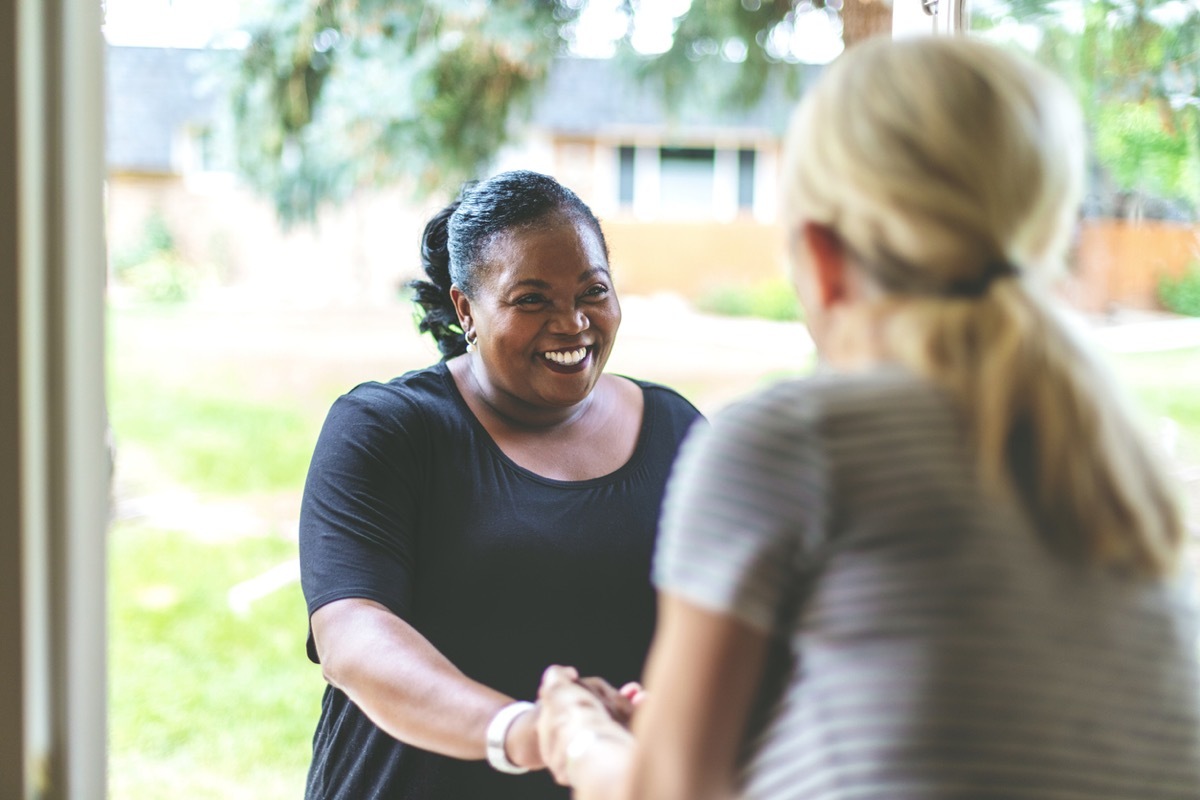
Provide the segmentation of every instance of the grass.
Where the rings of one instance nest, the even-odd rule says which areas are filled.
[[[304,658],[305,612],[298,585],[292,585],[254,603],[243,617],[232,613],[225,599],[228,588],[296,555],[294,543],[275,537],[256,537],[204,542],[189,534],[149,528],[135,523],[115,525],[110,541],[110,796],[117,799],[177,797],[227,799],[301,796],[312,730],[317,717],[323,683],[318,668]]]
[[[109,533],[110,796],[116,800],[156,800],[167,797],[220,800],[301,796],[324,681],[305,655],[306,613],[299,586],[293,583],[257,601],[241,616],[231,610],[226,596],[231,587],[296,557],[296,539],[280,525],[264,525],[257,534],[234,533],[221,527],[219,513],[202,536],[157,518],[117,521]],[[196,497],[196,508],[208,509],[233,499],[248,506],[281,496],[293,515],[321,418],[312,410],[325,399],[281,394],[269,400],[250,390],[239,372],[199,363],[168,340],[185,311],[141,310],[111,314],[110,417],[117,446],[118,473],[136,496],[181,489]],[[119,480],[118,493],[131,490]],[[174,513],[185,522],[188,511]]]
[[[201,493],[232,495],[293,488],[302,484],[315,440],[312,418],[300,411],[223,395],[210,389],[166,386],[145,375],[120,377],[120,401],[112,404],[112,424],[120,440],[151,448],[156,462],[174,481]]]
[[[110,532],[110,796],[116,800],[158,800],[165,797],[231,800],[301,796],[323,684],[319,671],[304,655],[305,609],[299,587],[293,583],[253,604],[244,616],[229,610],[228,589],[296,556],[296,540],[275,527],[250,536],[216,530],[205,535],[151,519],[119,521]],[[319,411],[334,396],[316,375],[306,386],[290,386],[272,396],[248,390],[244,367],[193,364],[187,354],[153,333],[184,323],[177,312],[114,313],[111,406],[120,463],[142,464],[140,491],[180,486],[202,497],[252,503],[264,495],[279,496],[294,508],[320,421]],[[1181,425],[1181,446],[1200,460],[1200,348],[1117,358],[1116,368],[1151,417],[1167,415]],[[676,387],[689,396],[700,397],[714,389],[697,375]],[[271,375],[265,385],[279,386]]]
[[[1114,357],[1113,363],[1117,374],[1151,422],[1156,418],[1167,417],[1179,425],[1180,455],[1200,462],[1200,348],[1188,348],[1179,350]]]
[[[221,364],[197,363],[186,354],[171,350],[172,338],[186,321],[186,312],[152,307],[110,314],[110,420],[119,450],[127,445],[151,457],[155,468],[169,481],[204,495],[238,495],[298,488],[302,485],[325,405],[324,396],[314,404],[313,398],[282,393],[268,396],[248,388],[245,377]],[[158,335],[164,341],[144,341]]]

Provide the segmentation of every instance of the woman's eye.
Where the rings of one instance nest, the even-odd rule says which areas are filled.
[[[529,294],[518,297],[515,302],[518,306],[529,306],[541,304],[545,302],[545,298],[543,296],[536,294]]]
[[[584,294],[585,298],[592,299],[603,298],[608,294],[609,290],[607,286],[601,284],[597,284],[587,290]]]

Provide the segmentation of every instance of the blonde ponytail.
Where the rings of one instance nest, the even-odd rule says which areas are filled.
[[[959,402],[986,486],[1017,496],[1047,544],[1067,557],[1143,575],[1163,575],[1176,567],[1185,538],[1182,514],[1168,472],[1140,433],[1127,406],[1097,358],[1052,307],[1044,287],[1062,262],[1082,184],[1082,125],[1076,103],[1062,83],[1030,62],[977,41],[943,37],[859,44],[835,62],[798,108],[787,142],[785,200],[793,226],[812,221],[834,229],[867,279],[881,290],[857,329],[871,331],[878,351],[946,389]]]
[[[982,477],[995,491],[1016,493],[1050,546],[1066,556],[1142,575],[1164,575],[1176,569],[1186,534],[1169,475],[1133,421],[1134,417],[1097,360],[1040,295],[1015,279],[1000,279],[979,300],[911,299],[881,305],[877,310],[882,347],[893,358],[945,388],[957,398],[967,420]]]

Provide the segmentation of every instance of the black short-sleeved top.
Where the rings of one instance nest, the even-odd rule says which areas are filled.
[[[362,384],[336,401],[322,429],[306,482],[300,520],[301,575],[309,613],[334,600],[359,597],[377,601],[408,621],[469,677],[517,698],[533,698],[543,669],[551,663],[570,664],[617,685],[639,677],[654,625],[654,594],[649,575],[656,526],[666,479],[682,439],[700,414],[688,401],[669,389],[641,381],[645,413],[634,454],[625,465],[607,476],[579,482],[544,479],[507,458],[468,408],[444,363],[380,383]],[[341,692],[329,686],[323,700],[305,796],[311,799],[534,800],[568,797],[544,772],[512,777],[495,772],[484,762],[460,761],[404,745],[380,730]],[[308,655],[317,660],[309,634]]]

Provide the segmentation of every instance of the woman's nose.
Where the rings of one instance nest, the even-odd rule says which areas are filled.
[[[578,334],[590,327],[590,320],[583,308],[576,308],[565,309],[554,314],[551,320],[550,325],[552,332],[570,335]]]

